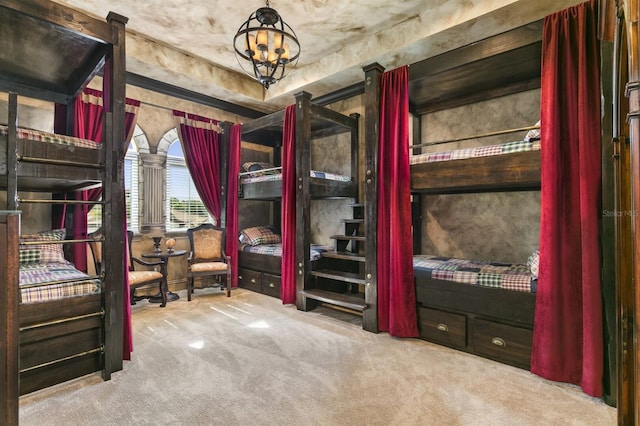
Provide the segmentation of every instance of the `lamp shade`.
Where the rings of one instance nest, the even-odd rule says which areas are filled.
[[[240,26],[234,38],[234,48],[238,62],[244,71],[260,82],[266,89],[286,76],[297,63],[301,51],[299,42],[293,29],[284,21],[276,10],[269,7],[268,0],[266,6],[258,9]]]

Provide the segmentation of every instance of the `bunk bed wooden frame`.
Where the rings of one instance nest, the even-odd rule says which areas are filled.
[[[414,269],[420,336],[423,339],[529,370],[536,294],[528,292],[482,287],[431,278],[418,269]],[[542,22],[538,21],[421,62],[410,67],[410,100],[414,114],[414,146],[422,146],[420,115],[540,87],[540,71]],[[414,253],[420,253],[421,208],[420,195],[504,191],[540,190],[540,150],[533,150],[508,154],[414,164],[410,166],[411,190],[414,195]],[[514,67],[504,67],[503,63],[511,63]],[[438,87],[433,91],[426,91],[427,87]],[[413,154],[421,154],[418,147]],[[495,135],[506,133],[498,130]]]
[[[310,260],[310,200],[326,198],[358,198],[358,114],[345,115],[312,103],[310,94],[302,91],[296,95],[296,142],[297,180],[300,184],[296,199],[297,223],[298,234],[296,242],[296,263],[303,265],[300,269],[303,273],[298,275],[298,307],[303,305],[301,293],[310,289],[310,272],[316,263]],[[351,132],[351,182],[345,182],[311,177],[310,143],[313,139]],[[280,296],[281,257],[239,251],[238,264],[240,285],[278,297]],[[242,127],[242,140],[274,148],[274,157],[279,154],[281,144],[285,110],[281,110],[245,123]],[[282,180],[239,184],[239,198],[246,200],[261,200],[278,202],[281,198]]]
[[[6,264],[2,274],[2,299],[11,301],[2,312],[3,377],[1,423],[9,425],[17,424],[19,395],[98,371],[106,381],[123,366],[124,229],[123,142],[125,136],[125,17],[111,12],[104,21],[48,0],[0,0],[0,91],[9,92],[8,134],[1,138],[4,168],[0,182],[7,194],[3,225],[3,242],[9,240],[3,260]],[[109,258],[105,259],[101,293],[30,304],[18,302],[18,249],[20,226],[19,205],[33,200],[20,199],[19,191],[61,193],[98,186],[102,184],[105,238],[104,245]],[[104,68],[103,80],[111,82],[103,90],[112,102],[105,109],[103,144],[100,149],[89,149],[24,140],[17,135],[17,95],[66,105],[69,111],[75,98],[92,78]],[[74,202],[56,201],[43,197],[43,202],[70,204]],[[72,115],[67,112],[66,127],[70,128]],[[70,243],[87,243],[73,239]],[[111,66],[103,67],[108,60]]]
[[[412,191],[427,194],[444,194],[485,191],[533,190],[540,189],[540,150],[533,150],[499,155],[413,164],[410,167],[411,185]]]

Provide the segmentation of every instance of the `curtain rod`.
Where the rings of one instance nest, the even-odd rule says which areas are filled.
[[[435,145],[454,142],[462,141],[472,139],[494,136],[531,130],[538,129],[541,127],[537,125],[533,125],[535,126],[530,126],[518,128],[504,130],[481,134],[469,136],[465,137],[452,139],[433,142],[429,142],[415,145],[411,145],[410,148],[418,148]]]
[[[140,100],[140,103],[146,105],[157,108],[169,111],[173,113],[173,111],[177,111],[176,109],[160,105],[155,104],[145,101]],[[212,119],[218,121],[218,124],[216,125],[220,130],[217,132],[221,134],[224,133],[223,128],[219,124],[223,122],[221,121],[216,119]],[[188,113],[184,112],[187,114],[191,114],[201,116],[198,114],[192,113]],[[183,112],[185,111],[180,111]]]

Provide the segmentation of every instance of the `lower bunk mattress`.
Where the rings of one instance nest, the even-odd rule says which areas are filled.
[[[470,260],[428,255],[414,256],[414,273],[420,338],[524,369],[529,369],[530,364],[536,296],[537,270],[531,261],[526,264],[514,264],[499,262]]]
[[[251,253],[282,257],[282,243],[275,243],[273,244],[262,244],[258,245],[240,244],[239,251]],[[313,261],[320,259],[323,253],[332,250],[331,247],[315,244],[311,244],[310,251],[310,260]]]
[[[21,265],[19,271],[20,299],[20,303],[36,303],[57,300],[64,298],[100,293],[102,289],[100,280],[96,278],[92,278],[87,274],[76,269],[73,264],[69,263],[58,262],[56,263],[36,263]]]
[[[461,259],[448,257],[429,255],[416,255],[413,259],[414,272],[416,276],[485,287],[499,288],[510,290],[535,293],[537,281],[531,272],[531,267],[526,264],[515,264],[491,261]]]

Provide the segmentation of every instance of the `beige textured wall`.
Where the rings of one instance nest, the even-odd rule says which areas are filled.
[[[539,191],[521,191],[472,194],[422,196],[422,253],[457,257],[525,263],[528,257],[538,245],[539,233],[540,201]],[[534,125],[539,120],[539,89],[498,98],[444,111],[427,114],[422,117],[422,142],[431,142],[480,134],[494,131]],[[457,148],[461,146],[477,146],[524,139],[525,132],[430,147],[424,150],[430,152]]]

